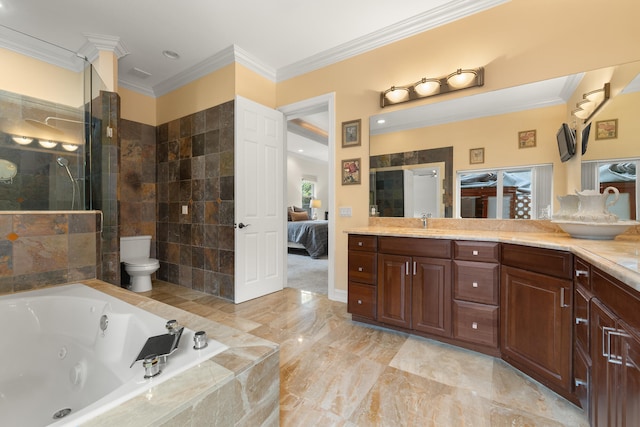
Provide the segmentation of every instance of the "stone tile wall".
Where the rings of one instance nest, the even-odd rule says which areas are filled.
[[[100,258],[100,215],[93,211],[75,213],[57,213],[53,212],[33,213],[0,213],[0,293],[10,293],[15,291],[28,290],[48,285],[60,284],[95,278]]]
[[[157,207],[157,253],[161,266],[157,274],[159,279],[228,299],[234,299],[234,101],[225,103],[161,125],[157,129]],[[188,213],[181,213],[185,205]]]
[[[120,185],[119,222],[120,237],[142,235],[152,235],[151,257],[156,256],[156,186],[156,127],[122,119],[120,123],[120,166],[119,181]]]

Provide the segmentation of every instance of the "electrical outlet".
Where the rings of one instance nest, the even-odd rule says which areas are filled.
[[[341,207],[339,208],[340,216],[343,217],[351,217],[352,215],[352,208],[350,207]]]
[[[182,208],[182,213],[183,215],[187,215],[188,213],[188,205],[183,205]]]

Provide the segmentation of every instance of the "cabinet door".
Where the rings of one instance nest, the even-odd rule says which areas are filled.
[[[392,325],[408,328],[411,327],[410,307],[411,291],[411,280],[410,271],[411,257],[395,255],[378,254],[378,321]]]
[[[592,420],[594,426],[615,426],[615,406],[617,365],[609,362],[609,356],[612,349],[609,331],[616,331],[616,324],[615,315],[608,310],[600,301],[594,298],[590,304],[591,348],[592,370],[591,386]]]
[[[621,325],[625,332],[622,336],[621,351],[621,366],[619,404],[619,412],[618,425],[625,427],[640,426],[640,337],[629,332],[631,329]]]
[[[413,257],[411,268],[413,276],[412,285],[412,322],[414,330],[445,336],[451,336],[451,260],[417,257]]]
[[[572,290],[572,282],[503,265],[501,279],[501,350],[504,358],[528,374],[553,388],[559,389],[567,394],[571,393],[571,366],[572,330],[571,326],[572,314],[571,306]]]

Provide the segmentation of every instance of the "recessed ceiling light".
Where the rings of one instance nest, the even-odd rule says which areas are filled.
[[[180,58],[180,56],[177,52],[169,50],[165,50],[161,53],[166,57],[170,59],[175,60],[176,60]]]
[[[298,153],[299,152],[301,153],[305,151],[302,149],[298,149]]]
[[[378,119],[377,122],[377,124],[383,124],[387,121],[384,119]]]

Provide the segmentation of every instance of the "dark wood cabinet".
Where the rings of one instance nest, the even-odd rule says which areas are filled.
[[[411,257],[398,255],[378,254],[378,276],[379,280],[378,287],[378,320],[384,323],[409,329],[411,328],[411,277],[409,269],[411,262]]]
[[[566,270],[565,265],[571,261],[571,254],[538,248],[517,247],[515,253],[509,253],[514,245],[503,245],[503,264],[501,268],[501,292],[500,317],[501,327],[500,342],[502,357],[507,361],[562,395],[573,400],[572,387],[572,296],[573,283],[571,279],[573,269]],[[549,260],[547,274],[528,270],[534,259],[541,261],[541,265],[534,265],[535,270],[544,271],[544,261],[548,252]],[[526,249],[532,249],[530,254]]]
[[[638,330],[638,309],[640,302],[637,292],[629,290],[620,282],[594,268],[593,275],[594,298],[590,300],[590,321],[592,372],[591,390],[592,422],[593,426],[640,426],[640,334]]]
[[[349,235],[348,268],[348,290],[347,311],[353,315],[354,319],[371,320],[376,320],[377,316],[377,291],[376,287],[377,283],[377,236]]]
[[[453,282],[453,338],[489,347],[494,351],[498,350],[499,340],[499,259],[500,247],[498,243],[486,242],[454,241]]]
[[[396,237],[380,237],[379,242],[378,267],[378,321],[386,324],[429,334],[447,337],[451,336],[451,242],[447,240],[402,238]]]
[[[412,260],[412,329],[431,334],[445,336],[451,336],[451,260],[417,257]]]

